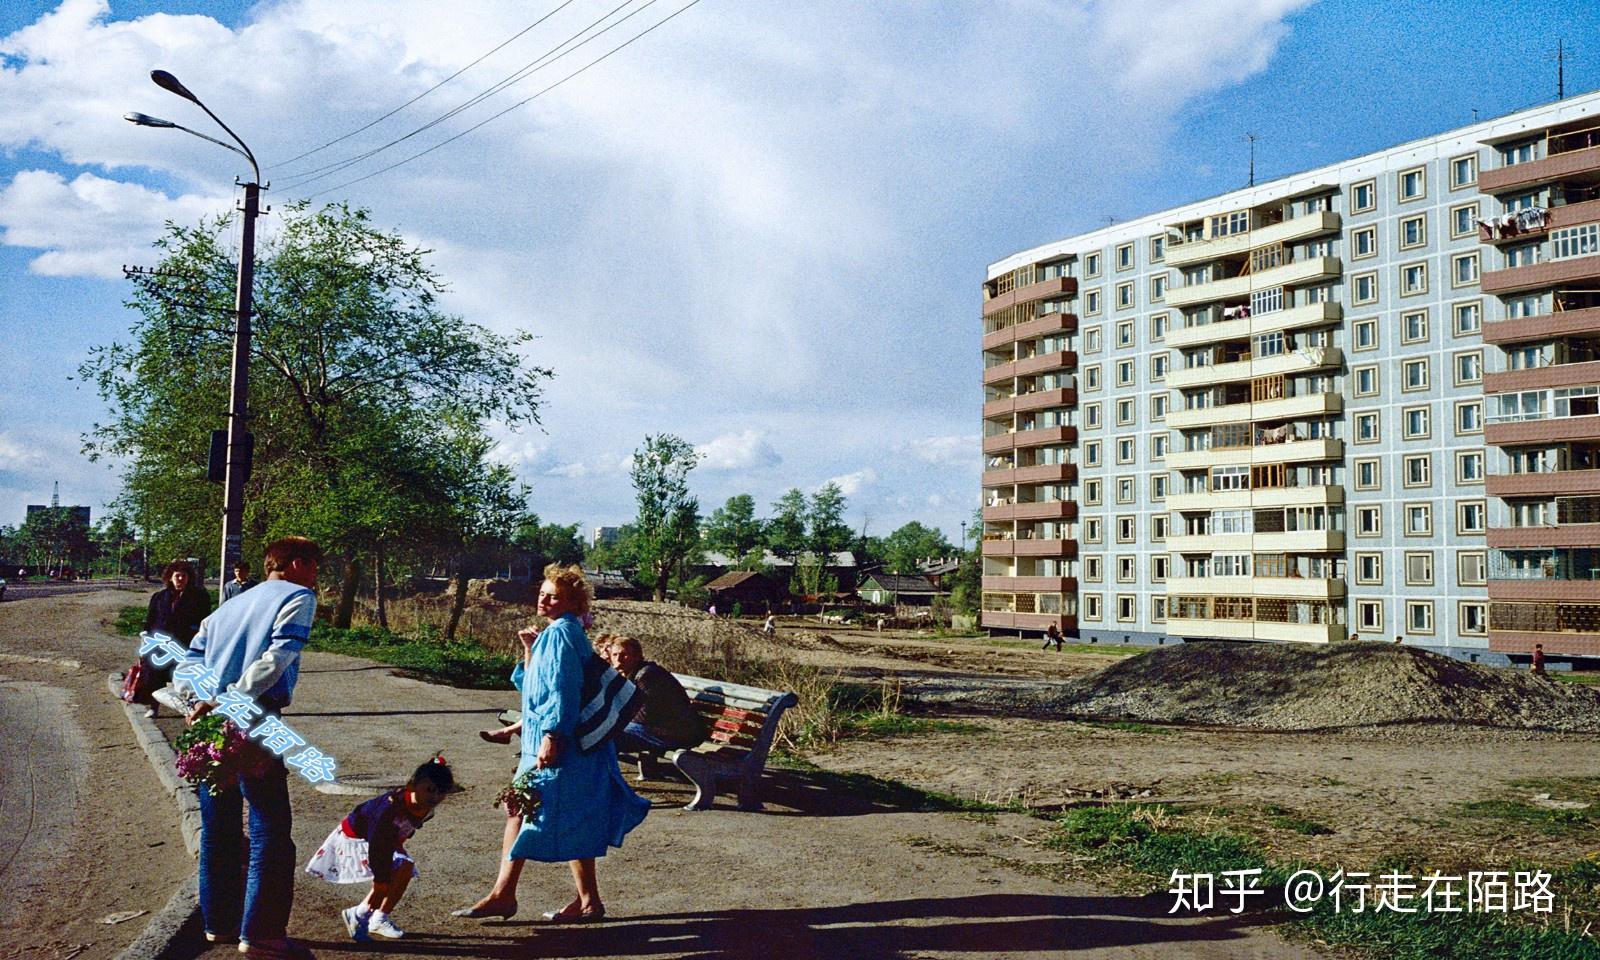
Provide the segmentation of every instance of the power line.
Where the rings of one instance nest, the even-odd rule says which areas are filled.
[[[495,95],[571,53],[653,5],[659,0],[650,0],[625,16],[572,46],[573,42],[636,0],[623,0],[620,4],[554,47],[505,78],[417,128],[384,144],[359,154],[293,175],[287,189],[295,189],[340,172],[414,137],[446,121]]]
[[[310,150],[284,161],[269,165],[269,169],[285,166],[315,154],[362,132],[391,117],[450,82],[541,24],[576,0],[565,0],[555,8],[492,49],[416,96],[366,124]]]
[[[486,124],[531,102],[604,61],[698,4],[702,0],[690,0],[689,3],[580,68],[522,101],[516,103],[433,146],[380,169],[307,196],[301,199],[311,199],[353,185],[394,169],[428,154],[468,135]]]

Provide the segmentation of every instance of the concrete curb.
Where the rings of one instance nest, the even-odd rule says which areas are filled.
[[[193,789],[176,775],[175,768],[176,754],[154,722],[143,716],[144,707],[121,703],[139,744],[144,751],[164,789],[177,802],[180,818],[180,829],[186,847],[192,857],[198,855],[200,820],[198,801]],[[156,960],[169,954],[183,927],[192,921],[199,922],[197,875],[189,878],[173,895],[164,908],[153,917],[141,935],[116,956],[115,960]],[[120,700],[123,675],[113,674],[108,677],[108,686],[114,699]]]

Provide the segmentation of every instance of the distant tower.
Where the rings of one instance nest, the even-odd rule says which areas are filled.
[[[55,481],[53,485],[53,491],[51,503],[51,508],[56,509],[60,507],[59,490],[59,481]]]

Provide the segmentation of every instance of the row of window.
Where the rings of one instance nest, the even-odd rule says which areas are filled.
[[[1418,166],[1398,171],[1395,175],[1396,198],[1401,204],[1427,198],[1427,166]],[[1449,162],[1450,190],[1460,190],[1477,184],[1478,164],[1477,153],[1452,158]],[[1352,184],[1349,188],[1349,210],[1353,215],[1377,210],[1377,180],[1374,178]]]
[[[1406,633],[1427,636],[1435,634],[1435,600],[1406,600],[1405,604],[1404,629]],[[1457,633],[1461,635],[1481,636],[1487,632],[1487,603],[1480,601],[1464,601],[1457,601]],[[1356,600],[1356,629],[1360,633],[1380,633],[1384,631],[1383,602],[1375,600]]]
[[[1403,535],[1409,537],[1427,537],[1434,535],[1433,502],[1407,502],[1399,505]],[[1483,535],[1486,531],[1487,508],[1484,500],[1462,500],[1455,502],[1455,534],[1459,536]],[[1358,504],[1353,506],[1353,536],[1360,538],[1374,538],[1383,536],[1383,504]]]
[[[1477,236],[1481,209],[1478,201],[1452,206],[1448,214],[1451,241]],[[1397,227],[1397,248],[1401,251],[1425,247],[1428,242],[1427,213],[1418,213],[1400,218]],[[1377,223],[1349,230],[1347,244],[1350,260],[1360,260],[1378,256],[1380,250]]]
[[[1401,455],[1402,484],[1406,487],[1431,487],[1433,470],[1433,453]],[[1476,449],[1454,451],[1455,469],[1455,482],[1459,485],[1475,485],[1484,483],[1484,452]],[[1382,458],[1354,458],[1354,489],[1359,490],[1383,490]]]
[[[1421,296],[1429,292],[1429,262],[1424,260],[1398,265],[1397,270],[1400,297]],[[1450,256],[1450,280],[1452,288],[1468,287],[1478,283],[1480,272],[1480,254],[1475,251]],[[1358,306],[1376,303],[1380,297],[1379,270],[1351,274],[1349,280],[1352,304]]]
[[[1484,424],[1483,400],[1464,400],[1453,403],[1455,436],[1470,436],[1482,433]],[[1427,405],[1402,407],[1400,413],[1403,440],[1432,439],[1431,407]],[[1352,412],[1354,442],[1358,444],[1378,443],[1381,439],[1381,409]]]

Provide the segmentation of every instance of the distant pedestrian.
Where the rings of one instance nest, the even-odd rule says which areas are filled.
[[[762,632],[766,637],[771,638],[775,636],[776,626],[775,616],[769,613],[766,617],[762,628]]]
[[[1048,650],[1053,643],[1057,652],[1061,650],[1063,646],[1063,637],[1057,625],[1053,622],[1048,625],[1044,635],[1044,643],[1041,649]]]
[[[716,605],[713,603],[708,605],[708,611],[709,615],[713,618],[717,618],[717,610]]]
[[[250,568],[248,563],[242,560],[234,565],[234,578],[224,583],[221,589],[223,603],[256,585],[257,581],[249,578]]]
[[[1545,657],[1541,644],[1536,643],[1532,655],[1532,663],[1531,668],[1533,673],[1540,676],[1546,676]]]
[[[1395,644],[1403,644],[1403,635],[1396,635],[1394,641]]]
[[[199,583],[192,566],[184,560],[170,562],[162,573],[167,586],[150,597],[144,628],[145,633],[166,635],[184,648],[189,645],[201,623],[212,610],[211,596]],[[175,665],[157,666],[147,654],[142,667],[152,679],[145,689],[153,691],[168,684]],[[141,702],[147,702],[146,716],[152,718],[158,716],[158,704],[151,698]]]
[[[247,778],[215,794],[206,789],[197,790],[201,819],[198,873],[198,897],[208,942],[228,942],[237,939],[245,956],[276,959],[310,957],[308,950],[285,936],[292,902],[296,860],[286,768],[281,758],[270,757],[264,775]],[[323,553],[313,541],[293,536],[269,544],[264,559],[265,581],[232,603],[224,604],[201,624],[183,664],[203,666],[216,677],[218,690],[242,694],[268,715],[278,715],[291,701],[299,671],[299,653],[309,636],[316,608],[315,584]],[[214,700],[197,704],[186,719],[193,725],[219,706]],[[245,801],[250,806],[248,846],[241,831]],[[247,874],[240,869],[247,858]]]
[[[365,942],[373,934],[393,939],[404,937],[404,931],[395,925],[390,917],[416,871],[416,862],[405,847],[406,842],[433,814],[434,809],[455,786],[452,772],[441,755],[419,766],[405,785],[357,806],[335,827],[306,866],[306,872],[336,884],[371,882],[371,889],[361,902],[340,912],[351,939]]]

